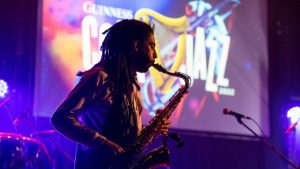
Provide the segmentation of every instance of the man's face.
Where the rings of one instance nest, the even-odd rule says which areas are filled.
[[[143,73],[148,71],[149,67],[151,67],[154,63],[157,56],[155,49],[155,39],[153,34],[151,34],[146,41],[139,41],[137,45],[137,49],[136,54],[133,61],[133,65],[135,68],[137,72],[139,72]]]

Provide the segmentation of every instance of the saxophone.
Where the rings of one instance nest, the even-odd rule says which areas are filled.
[[[154,64],[153,67],[160,72],[165,73],[171,76],[175,76],[183,79],[185,83],[183,87],[182,85],[177,92],[173,95],[164,109],[157,110],[156,116],[152,119],[150,121],[142,130],[141,134],[137,137],[134,144],[128,148],[128,149],[124,154],[120,154],[118,159],[109,169],[147,169],[156,167],[161,166],[168,166],[170,163],[170,158],[169,151],[166,145],[164,144],[160,147],[153,150],[146,154],[144,154],[146,147],[157,138],[160,134],[160,128],[164,121],[164,119],[168,119],[171,115],[174,110],[180,102],[182,97],[187,93],[189,88],[191,84],[191,80],[189,76],[185,74],[177,72],[172,73],[168,71],[158,64]]]

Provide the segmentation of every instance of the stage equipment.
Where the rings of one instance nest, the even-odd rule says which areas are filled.
[[[293,130],[294,130],[300,119],[300,107],[296,106],[297,107],[292,107],[292,108],[288,110],[287,115],[288,119],[289,117],[291,121],[291,126],[290,124],[289,128],[286,129],[285,134],[287,134]]]
[[[4,98],[5,96],[8,92],[8,87],[7,83],[3,80],[0,80],[0,98]]]
[[[40,143],[38,140],[31,138],[20,135],[22,134],[12,133],[0,133],[0,168],[3,169],[34,169],[37,167],[36,164],[40,151]]]
[[[228,111],[231,109],[225,108],[223,110],[224,115],[225,114],[230,114],[235,116],[238,122],[242,125],[252,133],[264,143],[273,151],[278,155],[284,160],[289,163],[292,167],[296,169],[300,169],[300,167],[298,166],[297,166],[286,157],[278,150],[273,146],[271,142],[265,135],[263,131],[256,121],[250,117],[245,116],[240,113],[237,113],[233,111]],[[251,120],[258,126],[261,131],[263,135],[264,136],[259,136],[258,134],[242,121],[242,119],[246,119]],[[232,113],[229,113],[230,112]],[[245,118],[246,117],[248,118]]]

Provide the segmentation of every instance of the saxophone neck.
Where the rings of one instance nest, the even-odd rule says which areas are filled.
[[[175,76],[180,78],[184,80],[185,83],[184,88],[186,91],[191,85],[191,79],[187,74],[178,72],[170,72],[165,69],[165,68],[158,64],[153,64],[153,67],[160,72],[167,74],[171,76]]]

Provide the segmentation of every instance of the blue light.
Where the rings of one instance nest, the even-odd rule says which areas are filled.
[[[293,123],[294,123],[298,121],[300,117],[300,107],[296,106],[297,107],[293,107],[289,109],[287,113],[287,117],[290,118],[292,124]]]
[[[7,83],[3,80],[0,80],[0,98],[4,98],[5,96],[8,92],[8,87]]]

